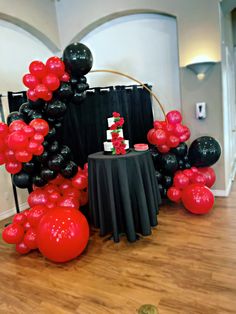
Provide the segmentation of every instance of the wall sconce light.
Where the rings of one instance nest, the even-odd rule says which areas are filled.
[[[199,80],[203,80],[204,79],[206,74],[209,70],[216,62],[210,61],[206,61],[208,62],[202,62],[190,64],[186,66],[189,69],[194,72]]]

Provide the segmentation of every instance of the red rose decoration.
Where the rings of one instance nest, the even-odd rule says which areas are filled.
[[[115,118],[120,117],[120,114],[117,112],[113,112],[113,117]]]

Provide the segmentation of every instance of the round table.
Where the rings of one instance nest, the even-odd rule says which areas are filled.
[[[137,240],[137,234],[146,235],[151,235],[151,227],[156,226],[158,222],[157,219],[158,210],[161,200],[152,159],[149,151],[139,152],[132,150],[124,155],[107,155],[102,152],[95,153],[88,156],[89,188],[89,215],[91,223],[97,228],[100,228],[100,235],[103,236],[108,234],[112,234],[114,241],[119,243],[119,238],[121,234],[126,234],[128,241],[133,242]]]

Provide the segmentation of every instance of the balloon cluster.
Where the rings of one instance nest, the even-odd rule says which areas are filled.
[[[182,124],[181,125],[182,119],[182,114],[178,111],[174,110],[169,112],[166,116],[166,121],[161,121],[155,120],[153,126],[155,127],[148,131],[147,138],[149,143],[156,146],[159,152],[164,153],[169,152],[171,148],[175,148],[181,143],[187,141],[190,137],[190,131],[188,127]]]
[[[22,163],[30,162],[33,156],[39,156],[43,153],[44,149],[43,145],[44,137],[48,134],[49,130],[49,125],[45,120],[39,119],[33,119],[28,126],[24,121],[20,120],[16,120],[12,122],[9,126],[1,121],[0,124],[0,165],[5,164],[5,167],[8,172],[15,175],[15,174],[20,172],[22,168]]]
[[[38,247],[42,254],[52,260],[62,262],[78,256],[86,246],[89,234],[87,221],[83,215],[78,211],[79,207],[85,205],[88,201],[88,170],[86,164],[83,170],[77,166],[72,159],[70,148],[60,142],[64,116],[69,103],[78,104],[86,98],[86,90],[90,88],[84,75],[90,71],[93,61],[92,55],[88,47],[80,43],[74,43],[65,48],[63,55],[63,61],[57,57],[51,57],[44,63],[40,61],[33,61],[29,67],[29,73],[23,77],[23,83],[29,88],[27,92],[28,101],[20,106],[19,112],[11,112],[7,118],[7,125],[0,123],[0,164],[6,163],[6,169],[13,174],[13,183],[20,188],[33,187],[33,192],[29,195],[28,202],[31,209],[15,216],[12,224],[3,230],[3,239],[8,243],[14,243],[18,252],[25,253]]]
[[[204,168],[199,168],[194,167],[181,171],[177,171],[174,177],[173,182],[173,186],[168,189],[167,195],[170,200],[174,202],[178,202],[182,201],[186,209],[193,213],[198,214],[203,214],[208,213],[211,209],[214,203],[214,196],[209,188],[212,187],[216,179],[214,170],[210,167]]]
[[[48,59],[45,64],[40,61],[34,61],[30,63],[29,68],[30,73],[24,75],[23,80],[24,85],[29,88],[27,92],[27,96],[29,100],[35,101],[39,99],[43,99],[43,100],[47,101],[51,100],[53,96],[52,92],[58,89],[60,85],[60,81],[65,82],[69,81],[70,77],[68,73],[65,70],[65,66],[63,62],[60,58],[54,56]]]

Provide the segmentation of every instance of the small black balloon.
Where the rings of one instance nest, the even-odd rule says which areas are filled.
[[[173,148],[172,148],[170,152],[174,154],[178,157],[185,157],[183,156],[187,155],[188,149],[188,147],[186,143],[184,142],[180,143],[177,147]]]
[[[48,151],[52,154],[54,154],[58,152],[59,150],[59,143],[58,141],[55,141],[51,142],[48,148]]]
[[[89,48],[85,45],[81,43],[75,42],[77,43],[73,43],[66,47],[63,53],[63,60],[65,65],[66,71],[74,77],[77,78],[84,75],[88,73],[92,67],[93,61],[92,53],[91,52]]]
[[[23,169],[25,173],[27,173],[31,175],[35,173],[33,172],[35,172],[37,167],[36,166],[35,162],[31,161],[29,162],[23,163],[22,166],[23,166],[22,169]]]
[[[156,170],[160,169],[161,165],[161,160],[162,156],[160,152],[156,149],[158,148],[154,148],[154,147],[150,149],[151,155],[152,155],[152,159],[154,164],[154,166]]]
[[[56,136],[56,130],[53,126],[49,131],[46,137],[45,138],[46,141],[50,142],[55,140]]]
[[[22,171],[18,173],[13,175],[12,179],[15,186],[19,188],[25,189],[26,188],[30,188],[32,185],[32,181],[31,176],[27,173],[23,171]]]
[[[55,125],[54,126],[56,129],[57,130],[62,128],[62,122],[57,122],[53,124]]]
[[[66,159],[67,159],[67,160],[71,158],[71,149],[67,146],[65,145],[64,144],[60,150],[60,154]]]
[[[189,152],[188,153],[189,160],[192,166],[199,167],[207,167],[211,166],[216,163],[219,159],[221,155],[221,149],[220,145],[213,137],[207,136],[202,136],[193,141],[189,148]]]
[[[79,93],[83,92],[89,88],[89,86],[86,82],[86,84],[82,83],[80,83],[76,85],[76,91]]]
[[[45,181],[49,181],[55,179],[58,173],[58,172],[47,168],[43,168],[45,169],[42,169],[40,174],[43,180],[44,179]]]
[[[52,156],[51,156],[48,162],[48,168],[52,170],[59,171],[65,166],[65,159],[61,154],[57,154]]]
[[[36,160],[40,163],[44,164],[48,164],[47,163],[49,159],[50,154],[49,153],[47,150],[44,150],[42,154],[38,156],[36,156]]]
[[[7,125],[9,126],[13,121],[20,120],[25,121],[24,115],[18,112],[19,111],[13,111],[15,112],[11,112],[7,117]]]
[[[179,162],[178,163],[179,167],[177,167],[181,170],[186,169],[184,168],[185,162],[181,159],[177,161]]]
[[[44,107],[45,103],[45,101],[41,99],[36,100],[38,101],[34,101],[28,100],[29,104],[29,107],[34,110],[41,109],[41,111]]]
[[[55,92],[55,96],[59,99],[67,101],[71,99],[73,95],[73,92],[71,84],[68,82],[62,82],[58,90]]]
[[[163,176],[162,180],[162,184],[164,188],[168,189],[169,188],[173,185],[173,177],[165,175],[166,176]]]
[[[47,181],[43,179],[40,175],[35,175],[32,180],[33,184],[38,187],[42,187],[46,185],[47,183]]]
[[[77,90],[74,94],[74,95],[71,100],[73,104],[74,103],[75,105],[79,105],[86,97],[86,93],[84,92],[77,92]]]
[[[45,150],[46,149],[49,147],[49,142],[45,140],[44,141],[42,144]]]
[[[55,101],[48,103],[46,107],[45,112],[48,117],[54,118],[56,119],[63,116],[64,115],[66,111],[66,107],[65,103],[59,100],[55,100]]]
[[[161,169],[163,173],[168,174],[173,174],[178,168],[178,163],[177,159],[175,155],[170,153],[169,153],[162,155],[161,162]]]
[[[79,76],[78,83],[82,83],[86,84],[87,82],[87,78],[85,76],[81,76],[80,78]]]
[[[185,162],[184,165],[184,169],[190,169],[191,168],[191,164],[189,162]]]
[[[42,111],[32,109],[28,114],[28,120],[31,121],[35,119],[44,119],[44,115]]]
[[[155,171],[155,176],[159,184],[159,182],[161,182],[163,176],[161,172],[159,171]]]
[[[66,163],[66,165],[61,171],[62,176],[66,178],[70,178],[74,177],[78,170],[78,168],[76,164],[72,161],[70,161]]]
[[[28,102],[24,103],[20,106],[19,111],[19,113],[25,116],[26,117],[28,117],[28,115],[31,110],[31,109]]]

